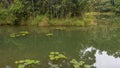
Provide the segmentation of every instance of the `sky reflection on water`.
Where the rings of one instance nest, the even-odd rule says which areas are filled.
[[[118,56],[117,58],[112,55],[108,55],[107,52],[108,51],[100,51],[100,50],[93,47],[90,47],[86,49],[83,51],[83,58],[88,52],[91,53],[89,52],[93,53],[91,52],[95,50],[96,51],[94,55],[96,57],[91,59],[96,61],[95,62],[93,65],[94,67],[99,68],[120,68],[120,59]],[[90,59],[90,56],[89,57]]]
[[[99,55],[99,50],[97,50],[95,55],[96,59],[95,58],[96,62],[94,65],[95,66],[98,68],[120,68],[120,58],[115,58],[115,57],[111,55],[111,56],[106,53],[108,52],[104,51],[100,54]]]

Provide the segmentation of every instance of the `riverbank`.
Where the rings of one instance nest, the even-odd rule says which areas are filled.
[[[28,20],[22,19],[21,21],[17,22],[13,22],[8,20],[10,19],[3,21],[0,20],[0,25],[3,26],[7,25],[14,26],[14,25],[17,26],[15,25],[22,26],[40,26],[38,27],[45,26],[87,26],[102,25],[113,25],[113,26],[117,24],[118,25],[120,25],[119,22],[120,21],[119,18],[120,16],[115,14],[116,13],[110,12],[101,12],[103,13],[97,12],[89,12],[85,13],[83,17],[75,17],[61,18],[49,18],[46,16],[42,16],[36,15],[38,16],[32,16],[27,19]]]
[[[84,13],[86,14],[82,17],[75,17],[61,18],[49,18],[46,16],[42,16],[38,15],[36,16],[32,16],[27,19],[22,19],[21,21],[17,22],[18,21],[14,22],[12,21],[12,17],[7,17],[10,19],[5,20],[1,21],[3,20],[0,20],[0,25],[4,26],[5,25],[12,25],[27,26],[85,26],[96,25],[97,23],[96,22],[96,18],[94,17],[94,13],[88,12],[90,13]]]

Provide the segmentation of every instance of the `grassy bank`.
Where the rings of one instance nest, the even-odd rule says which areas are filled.
[[[60,19],[56,18],[53,18],[51,19],[46,16],[37,16],[33,17],[30,17],[26,20],[21,20],[20,23],[17,24],[17,22],[16,25],[24,26],[85,26],[96,25],[95,18],[96,17],[90,16],[86,16],[83,18],[79,17],[67,18],[58,18]],[[4,21],[0,21],[0,25],[15,25],[14,23],[16,22],[11,22],[7,21],[8,22]]]
[[[48,16],[42,15],[30,16],[27,20],[25,19],[20,20],[22,21],[16,22],[12,22],[12,18],[13,19],[15,18],[11,16],[8,16],[7,20],[0,20],[0,25],[13,25],[28,26],[84,26],[99,25],[111,25],[115,26],[116,25],[120,25],[119,23],[120,19],[119,18],[120,16],[115,14],[116,13],[110,12],[101,12],[103,13],[99,12],[88,12],[86,13],[85,13],[83,17],[70,17],[66,18],[68,17],[64,18],[49,18]]]
[[[41,16],[31,17],[26,21],[22,21],[20,25],[25,25],[34,26],[32,25],[37,26],[84,26],[95,25],[96,24],[95,19],[92,15],[86,15],[82,18],[83,17],[79,17],[65,18],[53,18],[51,19],[46,16]]]
[[[101,13],[98,15],[96,15],[97,24],[100,25],[106,25],[118,27],[120,26],[120,22],[119,24],[120,20],[120,15],[116,15],[115,13],[108,12],[110,13]]]

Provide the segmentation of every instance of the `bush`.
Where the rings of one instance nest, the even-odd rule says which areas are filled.
[[[50,19],[53,18],[66,18],[75,17],[79,16],[82,17],[84,12],[85,12],[86,8],[87,10],[90,9],[86,6],[89,6],[89,1],[91,0],[14,0],[10,2],[12,3],[10,4],[8,4],[1,2],[0,6],[0,10],[3,10],[1,11],[0,12],[0,20],[1,24],[9,24],[7,23],[11,24],[18,25],[22,24],[20,22],[26,21],[32,17],[35,17],[36,20],[40,20],[37,18],[42,18],[39,16],[48,16],[46,17]],[[29,24],[28,22],[27,24]]]
[[[2,3],[0,3],[0,11],[1,9],[0,14],[0,24],[10,24],[10,25],[14,24],[14,22],[18,19],[16,14],[18,13],[16,12],[20,12],[20,10],[22,3],[21,5],[20,1],[15,0],[13,4],[7,8],[3,6],[5,5]]]
[[[116,0],[116,5],[114,7],[114,12],[118,15],[120,15],[120,0]]]

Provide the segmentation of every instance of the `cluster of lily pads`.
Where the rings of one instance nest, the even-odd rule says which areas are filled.
[[[67,60],[68,59],[65,55],[58,52],[50,52],[49,57],[50,63],[48,64],[52,67],[50,68],[60,68],[60,66],[59,62],[56,61],[60,61],[61,64],[61,60]],[[15,61],[15,64],[19,65],[18,66],[18,68],[25,68],[29,65],[41,64],[39,63],[41,62],[37,60],[33,60],[28,59],[24,60]],[[85,62],[83,61],[79,61],[79,63],[76,59],[72,59],[72,60],[68,62],[71,63],[73,66],[73,68],[90,68],[90,65],[85,64]],[[54,63],[55,62],[57,63]]]
[[[25,60],[23,60],[15,61],[16,64],[18,64],[18,68],[24,68],[28,65],[35,64],[39,64],[41,62],[37,60],[33,60],[27,59]]]
[[[74,68],[90,68],[90,65],[85,64],[85,62],[83,61],[78,61],[80,62],[76,61],[76,59],[73,59],[69,62],[72,63]]]
[[[50,52],[49,59],[52,60],[56,60],[63,59],[67,59],[67,57],[65,55],[61,54],[58,52]]]
[[[29,32],[27,31],[21,31],[17,33],[14,33],[10,34],[10,37],[15,38],[16,37],[25,36],[29,34]]]

